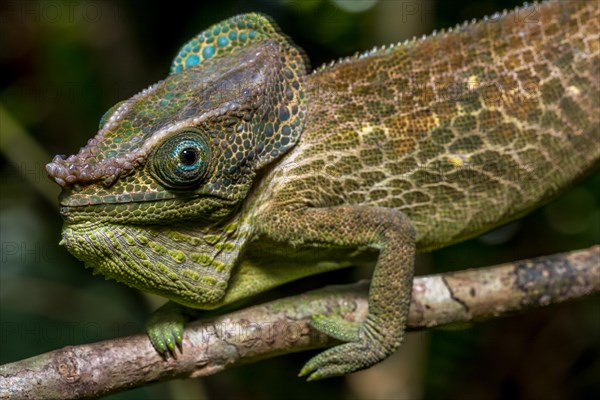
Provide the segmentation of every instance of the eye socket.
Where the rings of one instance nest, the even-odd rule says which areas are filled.
[[[151,164],[151,169],[155,177],[167,186],[178,189],[184,189],[189,188],[199,183],[206,175],[210,161],[211,156],[210,147],[205,138],[201,133],[193,131],[184,131],[169,138],[156,149],[152,157]]]

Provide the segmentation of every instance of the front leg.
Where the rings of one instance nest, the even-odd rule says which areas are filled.
[[[380,251],[372,278],[369,294],[369,311],[364,323],[356,326],[344,321],[340,318],[316,316],[312,323],[315,328],[329,335],[348,342],[329,349],[312,358],[300,372],[300,376],[309,375],[308,379],[313,380],[342,375],[367,368],[383,360],[398,348],[403,338],[410,302],[415,250],[415,232],[412,224],[406,215],[393,209],[375,207],[341,206],[326,208],[309,208],[297,211],[272,212],[258,226],[262,233],[276,240],[288,242],[294,246],[347,247],[368,247]]]

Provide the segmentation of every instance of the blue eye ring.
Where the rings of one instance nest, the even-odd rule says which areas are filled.
[[[193,130],[187,130],[173,135],[159,145],[152,155],[151,163],[150,163],[152,175],[156,177],[163,185],[175,189],[188,189],[197,185],[204,179],[208,172],[211,159],[211,152],[209,143],[205,137],[201,132]]]

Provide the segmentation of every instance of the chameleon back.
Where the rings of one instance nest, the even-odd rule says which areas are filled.
[[[559,3],[534,5],[482,21],[461,26],[443,33],[342,60],[337,65],[319,70],[308,78],[310,106],[306,127],[298,144],[272,172],[270,199],[282,203],[301,197],[307,206],[319,207],[345,204],[390,207],[406,213],[416,226],[418,247],[423,250],[439,247],[471,237],[516,218],[553,197],[560,188],[598,166],[600,158],[599,101],[599,8],[592,2]]]

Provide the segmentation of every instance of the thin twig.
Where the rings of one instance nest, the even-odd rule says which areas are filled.
[[[101,396],[154,382],[177,378],[207,376],[235,365],[277,355],[333,345],[335,341],[311,329],[309,323],[310,315],[338,313],[348,320],[363,320],[367,310],[367,282],[354,285],[331,287],[301,295],[283,299],[237,311],[208,320],[197,321],[186,327],[182,350],[177,359],[161,357],[152,347],[146,335],[142,334],[80,346],[67,347],[20,361],[0,366],[0,399],[35,398],[60,398],[69,399]],[[420,277],[414,280],[409,322],[409,328],[415,331],[447,324],[492,318],[582,297],[600,292],[600,245],[588,249],[484,268]]]

